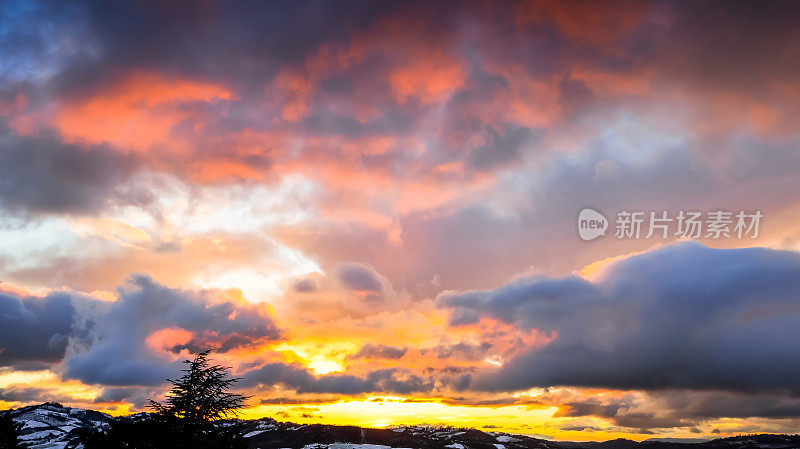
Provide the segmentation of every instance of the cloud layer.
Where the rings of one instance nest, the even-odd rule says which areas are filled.
[[[556,335],[551,343],[510,360],[500,369],[475,378],[472,387],[491,390],[516,390],[534,387],[564,385],[621,389],[720,389],[734,391],[800,391],[800,367],[795,356],[799,349],[794,326],[800,312],[797,300],[800,295],[800,257],[795,253],[756,248],[722,250],[708,248],[698,244],[678,244],[624,260],[613,266],[601,282],[593,283],[574,277],[555,279],[522,279],[493,290],[443,294],[437,299],[441,306],[456,309],[450,324],[457,325],[484,318],[496,319],[516,327],[538,329]]]
[[[29,297],[20,297],[10,294],[0,293],[0,354],[0,366],[33,364],[58,362],[63,358],[71,331],[75,311],[67,294],[54,293],[43,298]]]

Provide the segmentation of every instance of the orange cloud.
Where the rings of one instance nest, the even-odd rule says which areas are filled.
[[[208,82],[172,78],[155,73],[136,72],[89,97],[68,101],[62,106],[55,119],[55,127],[69,140],[96,143],[110,143],[128,151],[145,151],[155,144],[165,144],[168,149],[185,146],[187,142],[171,138],[170,134],[176,125],[185,120],[200,119],[199,115],[186,106],[190,103],[232,99],[233,95],[225,86]]]
[[[192,332],[179,328],[167,328],[151,333],[146,340],[146,344],[152,349],[158,351],[168,351],[174,346],[186,344],[191,341],[193,336]]]
[[[413,57],[405,64],[393,70],[389,75],[389,82],[396,100],[401,104],[407,103],[411,98],[415,98],[423,104],[439,103],[452,95],[455,91],[464,86],[466,77],[466,69],[463,63],[447,55],[441,50],[422,52],[422,54]]]
[[[348,45],[323,44],[315,54],[306,59],[302,67],[289,67],[282,69],[270,88],[283,97],[282,117],[287,121],[296,122],[307,115],[315,90],[316,83],[324,77],[344,70],[363,59],[368,48],[363,41],[355,40]]]

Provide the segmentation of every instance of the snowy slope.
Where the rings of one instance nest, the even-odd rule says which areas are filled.
[[[87,427],[99,428],[107,425],[113,418],[106,414],[99,412],[65,407],[56,403],[47,403],[39,405],[25,407],[12,411],[11,415],[14,420],[23,424],[21,439],[30,445],[31,449],[64,449],[69,442],[75,439],[76,435],[75,430]]]

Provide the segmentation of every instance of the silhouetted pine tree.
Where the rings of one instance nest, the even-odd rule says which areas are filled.
[[[194,359],[184,361],[188,365],[180,379],[167,379],[173,386],[163,403],[150,400],[150,407],[156,412],[133,419],[121,419],[112,423],[107,430],[90,432],[81,438],[85,449],[126,448],[145,449],[150,448],[189,449],[242,449],[248,447],[242,435],[242,428],[237,422],[230,422],[220,425],[222,420],[236,417],[248,397],[233,393],[228,390],[240,379],[228,377],[228,368],[208,363],[209,350],[200,353]]]
[[[240,378],[228,378],[228,368],[217,365],[211,365],[207,359],[210,349],[200,353],[192,360],[185,360],[188,365],[187,369],[182,371],[186,374],[175,380],[167,379],[174,387],[168,392],[165,404],[150,400],[150,407],[160,414],[180,419],[186,424],[192,426],[205,426],[218,420],[237,417],[240,409],[244,407],[246,397],[228,391]]]

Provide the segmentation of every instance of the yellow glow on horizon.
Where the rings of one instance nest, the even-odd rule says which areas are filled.
[[[0,372],[0,389],[26,388],[31,385],[35,385],[39,389],[46,391],[47,393],[66,398],[65,402],[70,401],[90,404],[101,394],[101,388],[85,384],[77,380],[63,380],[54,372],[47,370],[40,371],[8,371]],[[24,404],[23,402],[5,402],[16,407]]]
[[[565,440],[607,440],[617,438],[640,440],[650,438],[654,435],[632,434],[613,430],[604,419],[588,418],[599,430],[591,432],[561,430],[558,425],[565,422],[563,418],[554,418],[557,407],[537,407],[529,405],[479,406],[447,404],[436,398],[417,399],[400,397],[371,396],[363,399],[345,399],[334,403],[278,405],[262,405],[246,409],[242,416],[247,419],[272,417],[280,421],[288,421],[305,424],[318,423],[378,428],[393,426],[426,425],[474,428],[480,430],[521,434]]]
[[[411,425],[420,424],[462,426],[479,428],[484,425],[502,425],[506,427],[528,425],[542,425],[552,417],[557,407],[536,408],[516,405],[497,407],[481,407],[446,404],[437,399],[421,400],[410,398],[377,396],[357,400],[347,399],[338,402],[321,404],[310,404],[298,407],[266,405],[259,406],[245,410],[246,417],[257,417],[275,415],[281,412],[287,413],[292,420],[298,419],[302,422],[319,422],[323,417],[326,424],[356,425],[367,427],[383,427],[395,425]],[[299,414],[295,417],[292,411],[303,412],[306,416]]]

